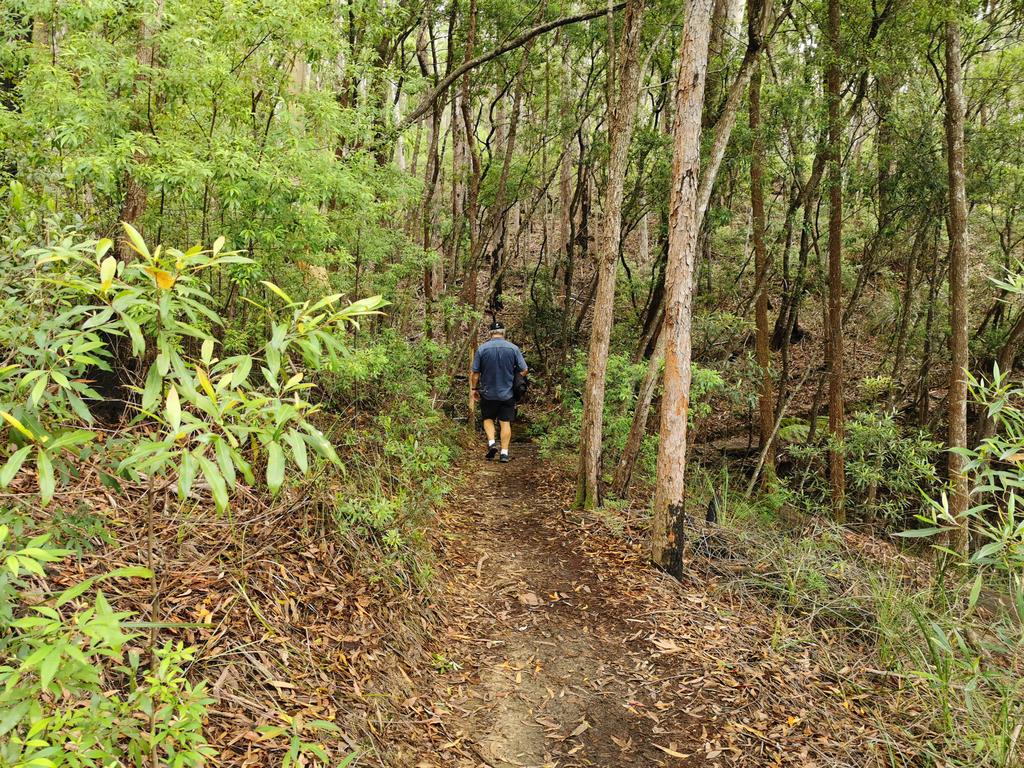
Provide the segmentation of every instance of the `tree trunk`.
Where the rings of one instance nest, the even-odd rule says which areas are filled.
[[[842,330],[842,151],[841,146],[843,135],[839,111],[841,95],[841,86],[839,62],[840,52],[840,15],[839,0],[828,0],[828,35],[831,55],[826,74],[826,85],[828,101],[828,153],[830,205],[828,243],[828,353],[829,377],[829,428],[834,445],[830,453],[830,480],[833,518],[840,524],[845,523],[845,466],[843,449],[845,412],[843,395],[844,361]]]
[[[628,437],[614,475],[612,486],[612,492],[615,497],[621,499],[627,498],[635,466],[644,438],[647,433],[647,425],[654,394],[661,370],[664,347],[664,337],[659,328],[655,348],[648,362],[648,366],[640,383],[637,395],[633,419]]]
[[[700,227],[698,204],[701,126],[710,29],[711,0],[687,0],[685,7],[686,26],[682,37],[677,85],[673,164],[669,214],[669,246],[664,327],[665,351],[664,387],[652,528],[651,560],[677,578],[682,576],[685,515],[685,465],[687,453],[687,426],[691,377],[691,335],[694,264]]]
[[[765,476],[769,478],[774,470],[774,456],[769,446],[774,425],[773,385],[770,365],[767,276],[770,268],[765,240],[765,221],[763,167],[764,145],[761,129],[760,105],[761,75],[760,65],[756,64],[750,81],[749,122],[752,137],[751,158],[751,213],[752,235],[755,263],[755,283],[757,287],[755,303],[755,322],[756,330],[755,351],[757,362],[761,370],[761,384],[759,392],[759,414],[760,418],[759,447],[765,458]]]
[[[892,387],[893,398],[898,390],[906,357],[911,320],[913,313],[913,304],[915,273],[915,269],[918,259],[923,257],[928,228],[928,221],[925,217],[918,228],[912,245],[903,265],[903,283],[900,302],[899,319],[891,377],[893,382]]]
[[[582,508],[594,508],[599,502],[599,481],[601,458],[605,380],[613,317],[616,271],[621,231],[621,216],[629,149],[635,122],[639,85],[639,41],[645,0],[631,0],[626,8],[622,36],[616,56],[618,63],[615,74],[618,89],[609,99],[609,136],[610,152],[607,181],[602,196],[602,219],[597,248],[597,285],[588,354],[588,372],[584,395],[579,469],[576,505]]]
[[[949,211],[948,222],[950,247],[949,255],[950,345],[951,368],[948,400],[949,510],[961,523],[948,535],[948,545],[954,551],[966,554],[968,547],[968,527],[965,515],[968,508],[968,480],[964,468],[965,459],[952,449],[966,448],[967,428],[968,311],[967,206],[965,187],[964,130],[965,111],[960,52],[960,29],[957,20],[948,20],[945,31],[946,106],[945,125],[948,172]]]
[[[155,32],[161,26],[165,0],[154,0],[151,19],[143,7],[139,24],[139,41],[136,54],[136,59],[139,66],[152,70],[156,63],[157,56],[156,45],[153,39]],[[148,190],[130,168],[125,171],[122,183],[124,191],[124,196],[118,216],[118,223],[126,222],[143,231],[139,221],[144,214],[148,196]],[[117,241],[117,250],[118,258],[124,261],[131,261],[135,254],[125,235],[118,226]],[[134,87],[136,91],[144,89],[147,91],[147,100],[151,100],[151,72],[147,71],[138,76]],[[144,126],[143,118],[147,111],[137,111],[132,130],[149,130]],[[136,150],[133,154],[132,162],[137,166],[143,164],[147,158],[142,150]]]

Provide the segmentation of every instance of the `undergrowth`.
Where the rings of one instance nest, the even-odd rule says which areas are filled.
[[[732,568],[725,588],[765,602],[789,616],[791,630],[822,649],[817,662],[833,665],[851,697],[860,693],[853,672],[889,684],[890,696],[874,699],[872,706],[893,765],[906,766],[921,764],[1008,767],[1019,764],[1024,716],[1024,592],[1019,571],[988,567],[980,558],[961,562],[927,558],[927,550],[902,548],[895,542],[838,527],[826,520],[787,512],[788,493],[772,489],[753,499],[728,490],[729,484],[720,473],[704,481],[717,490],[720,528],[705,535],[694,548],[695,568],[711,567],[724,555],[741,563],[739,570]],[[924,529],[907,531],[914,539]],[[1016,528],[1017,542],[1024,528]]]
[[[215,753],[203,736],[211,699],[205,682],[188,672],[203,664],[197,644],[166,640],[167,635],[210,626],[176,621],[161,613],[156,527],[174,519],[178,546],[211,524],[244,560],[246,535],[237,506],[249,505],[279,519],[283,509],[300,510],[320,528],[309,532],[344,544],[350,558],[374,581],[416,591],[429,584],[431,565],[423,540],[429,512],[448,487],[444,476],[456,445],[449,427],[432,408],[429,374],[438,354],[389,334],[372,335],[359,326],[380,314],[380,296],[347,304],[337,295],[296,299],[272,283],[247,284],[248,258],[225,250],[222,238],[210,249],[149,248],[136,230],[125,226],[133,257],[125,260],[110,240],[85,241],[61,232],[42,247],[5,252],[0,416],[5,427],[0,452],[0,487],[17,489],[15,505],[0,515],[0,764],[16,766],[202,765]],[[331,735],[337,725],[282,710],[256,732],[269,750],[276,743],[285,765],[312,761],[345,766],[359,754]],[[60,591],[51,572],[65,570],[71,557],[101,557],[127,524],[149,531],[142,564],[95,574]],[[211,286],[252,291],[248,300],[261,317],[246,330],[250,353],[234,349]],[[111,579],[148,579],[148,617],[117,609],[97,586]],[[257,621],[274,631],[246,589],[245,563],[223,562]],[[115,524],[105,516],[106,506],[82,506],[81,497],[127,507],[127,519]]]

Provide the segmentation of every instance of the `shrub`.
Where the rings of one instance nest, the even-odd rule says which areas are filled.
[[[848,420],[842,448],[845,452],[848,504],[851,509],[862,509],[868,521],[880,520],[890,525],[903,525],[921,506],[922,493],[931,490],[938,481],[934,461],[941,447],[922,430],[907,430],[900,426],[891,413],[869,410],[856,413]],[[824,419],[820,420],[812,439],[807,423],[791,418],[781,428],[779,434],[785,453],[794,461],[794,468],[784,480],[791,493],[791,501],[809,514],[828,508],[830,491],[827,480],[827,455],[833,444]]]
[[[38,591],[29,588],[28,580],[44,581],[44,565],[59,561],[70,552],[49,546],[47,536],[36,537],[18,546],[6,525],[0,525],[0,555],[5,567],[0,582],[0,647],[5,661],[0,667],[0,760],[4,765],[52,768],[141,764],[145,761],[177,768],[200,765],[215,754],[202,738],[202,725],[208,703],[203,682],[193,686],[184,676],[184,668],[194,659],[195,649],[168,644],[154,650],[154,662],[147,670],[138,651],[130,646],[141,634],[129,628],[128,614],[114,611],[100,590],[89,600],[82,599],[99,579],[89,579],[40,602]],[[122,568],[104,575],[102,579],[152,576],[145,568]]]

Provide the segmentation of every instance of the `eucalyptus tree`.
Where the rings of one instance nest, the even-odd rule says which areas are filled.
[[[588,355],[588,374],[584,392],[580,460],[576,504],[584,508],[593,508],[599,503],[599,490],[605,382],[609,346],[614,314],[614,299],[622,220],[622,205],[630,147],[636,118],[638,91],[641,76],[640,41],[643,26],[644,0],[629,0],[625,12],[622,30],[617,44],[610,38],[607,43],[611,58],[607,67],[607,111],[609,156],[606,181],[601,190],[602,215],[596,254],[596,289]],[[609,23],[610,36],[614,27]]]
[[[662,414],[652,526],[651,557],[655,563],[677,577],[682,576],[685,514],[684,495],[692,343],[691,334],[694,269],[700,223],[699,196],[701,126],[711,22],[710,0],[688,0],[685,6],[686,27],[681,43],[676,84],[672,184],[669,211],[669,240],[664,327],[665,341],[664,403]]]
[[[965,106],[964,99],[959,20],[954,17],[945,21],[945,122],[949,204],[948,225],[949,240],[950,378],[948,401],[948,430],[950,498],[948,511],[960,523],[950,531],[949,545],[955,552],[967,552],[968,538],[966,515],[969,503],[969,486],[962,453],[967,447],[968,309],[968,276],[967,205],[965,185],[964,134]]]

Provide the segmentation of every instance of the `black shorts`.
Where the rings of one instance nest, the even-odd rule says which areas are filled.
[[[484,420],[495,420],[507,422],[514,422],[516,413],[515,403],[515,399],[501,400],[491,400],[481,397],[480,402],[480,412]]]

